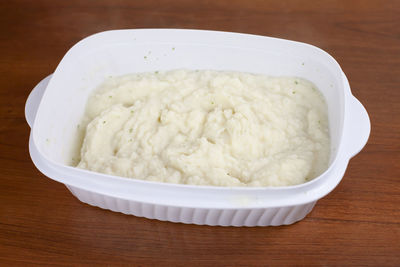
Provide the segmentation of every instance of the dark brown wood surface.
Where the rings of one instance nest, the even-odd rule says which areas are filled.
[[[128,264],[144,266],[193,266],[340,265],[400,266],[400,17],[400,1],[286,1],[239,0],[231,1],[174,0],[168,1],[80,1],[0,1],[0,251],[0,265],[54,264],[65,265],[91,264],[104,265]],[[354,94],[367,107],[372,123],[372,132],[368,144],[361,153],[352,159],[342,182],[331,194],[319,201],[313,211],[303,220],[291,226],[245,228],[201,226],[178,224],[129,216],[88,206],[75,199],[64,186],[45,177],[34,166],[28,154],[28,138],[30,130],[24,119],[24,107],[27,96],[36,83],[53,71],[64,54],[74,43],[91,34],[104,30],[126,28],[168,28],[206,29],[243,32],[285,38],[313,44],[325,50],[337,59],[348,77]]]

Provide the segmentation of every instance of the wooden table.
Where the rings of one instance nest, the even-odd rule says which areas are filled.
[[[14,1],[0,2],[0,180],[0,265],[53,264],[67,265],[88,264],[128,264],[144,266],[191,266],[310,265],[400,265],[400,14],[400,1],[263,1],[259,0],[211,1],[194,0],[148,1],[117,0],[113,1],[44,1]],[[209,29],[250,33],[284,38],[311,43],[327,51],[338,60],[348,77],[354,94],[367,107],[372,123],[372,132],[368,144],[361,153],[352,159],[342,182],[331,194],[319,201],[313,211],[302,221],[290,226],[245,228],[201,226],[178,224],[129,216],[89,206],[80,202],[71,195],[64,186],[45,177],[34,166],[28,154],[28,138],[30,130],[24,119],[24,103],[31,89],[44,77],[53,72],[63,55],[74,43],[91,34],[104,30],[124,28],[154,28],[159,27]]]

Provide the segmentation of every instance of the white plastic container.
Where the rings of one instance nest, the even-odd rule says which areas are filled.
[[[53,75],[46,78],[34,88],[26,103],[26,118],[31,128],[29,147],[32,160],[38,169],[47,176],[66,185],[73,195],[83,202],[106,209],[148,218],[187,223],[229,226],[261,226],[291,224],[302,219],[311,211],[317,200],[323,197],[335,188],[344,175],[349,159],[359,152],[366,144],[370,131],[369,117],[361,103],[352,95],[345,75],[336,61],[324,51],[308,44],[254,35],[211,31],[167,29],[111,30],[96,34],[82,40],[69,50],[60,63]],[[180,68],[226,70],[302,77],[315,83],[327,100],[331,141],[331,156],[329,169],[310,182],[295,186],[271,188],[259,188],[196,186],[171,184],[123,178],[82,170],[69,166],[72,143],[76,134],[76,127],[81,121],[89,93],[109,75],[120,75],[128,73],[176,69]]]

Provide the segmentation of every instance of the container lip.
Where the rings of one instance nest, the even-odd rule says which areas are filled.
[[[131,33],[154,33],[154,36],[157,36],[157,33],[165,33],[172,34],[181,33],[180,38],[184,32],[186,38],[199,37],[202,35],[207,35],[207,41],[203,44],[210,45],[217,45],[220,39],[218,38],[233,37],[235,41],[242,38],[247,40],[252,39],[264,40],[267,39],[283,43],[291,43],[306,48],[310,48],[322,54],[334,64],[339,69],[343,72],[339,64],[334,57],[324,50],[314,45],[305,42],[287,39],[278,37],[266,36],[248,33],[227,31],[197,29],[167,28],[137,28],[135,29],[127,28],[121,29],[114,29],[98,32],[90,35],[82,39],[76,43],[66,52],[65,56],[86,43],[99,41],[96,39],[101,39],[101,41],[107,41],[107,44],[116,44],[109,40],[113,38],[107,40],[103,39],[108,35],[117,35],[120,39],[122,34],[127,34],[125,41],[129,40],[128,34]],[[147,41],[144,43],[172,43],[172,41],[161,42],[157,39],[152,41]],[[173,43],[185,43],[180,40],[178,42],[174,39]],[[214,38],[209,38],[210,33]],[[190,39],[190,43],[195,42]],[[199,44],[197,39],[195,44]],[[192,36],[188,37],[191,33]],[[232,47],[236,47],[233,44]],[[249,47],[255,49],[255,47]]]
[[[31,131],[33,144],[36,148],[39,156],[61,174],[67,172],[72,173],[75,175],[83,174],[85,178],[89,177],[106,179],[116,181],[123,180],[125,184],[128,182],[133,185],[137,185],[157,187],[180,190],[193,190],[201,192],[209,191],[218,192],[241,193],[250,193],[293,192],[302,192],[318,188],[329,182],[329,177],[339,166],[340,160],[345,170],[349,159],[344,151],[343,142],[340,142],[338,149],[333,160],[325,172],[312,180],[302,184],[289,186],[273,187],[229,187],[203,186],[146,181],[137,179],[131,179],[98,173],[93,172],[64,165],[56,162],[40,151],[40,147],[35,146],[35,133],[34,126]],[[66,54],[64,58],[69,54],[77,47],[90,40],[101,37],[107,34],[112,34],[122,32],[142,32],[146,31],[161,32],[183,32],[187,33],[192,32],[198,34],[221,34],[233,37],[241,36],[247,38],[273,39],[280,42],[288,42],[317,50],[330,60],[341,72],[344,75],[339,64],[333,57],[323,50],[313,45],[301,42],[272,37],[263,36],[251,34],[230,32],[192,29],[155,29],[122,29],[100,32],[89,36],[76,43]],[[321,191],[316,198],[311,199],[307,198],[307,202],[315,201],[333,190],[342,177],[335,183],[330,185],[329,188]],[[344,97],[345,103],[351,94],[349,83],[343,79]],[[343,138],[344,128],[340,131],[340,138]],[[344,106],[344,116],[346,116],[346,103]],[[68,181],[61,182],[68,184]],[[56,68],[55,74],[58,72]],[[51,80],[49,85],[51,86]]]
[[[125,177],[101,173],[66,165],[62,165],[53,161],[54,162],[50,162],[55,165],[54,167],[70,172],[81,173],[87,176],[95,176],[110,179],[123,181],[127,180],[133,183],[143,184],[163,187],[170,188],[186,190],[186,189],[199,190],[225,191],[234,192],[251,192],[284,191],[293,191],[301,189],[308,189],[308,187],[312,187],[314,183],[318,183],[316,180],[323,177],[331,171],[336,162],[332,162],[329,168],[323,173],[317,177],[307,182],[300,184],[288,186],[265,186],[261,187],[231,186],[222,186],[200,185],[181,184],[164,182],[151,181],[143,180],[135,178]]]
[[[301,205],[317,201],[332,191],[342,178],[347,166],[348,160],[344,159],[326,174],[331,178],[324,181],[320,181],[311,186],[302,188],[302,189],[290,187],[286,188],[266,188],[256,187],[252,188],[203,186],[186,185],[130,179],[98,173],[66,166],[55,166],[41,155],[33,141],[31,133],[29,144],[29,149],[31,157],[35,165],[43,174],[56,181],[81,189],[98,194],[150,204],[161,205],[173,207],[203,208],[206,209],[243,209],[276,208]],[[136,195],[144,191],[146,192],[146,197]],[[206,203],[202,201],[205,194],[209,200]],[[123,193],[119,189],[128,189],[129,193]],[[268,193],[275,193],[280,194],[270,196]],[[158,200],[154,200],[152,196],[157,196]],[[109,182],[113,181],[117,183]]]

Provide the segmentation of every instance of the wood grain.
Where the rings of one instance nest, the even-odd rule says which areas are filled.
[[[400,260],[400,64],[400,1],[287,1],[236,0],[206,1],[199,0],[139,1],[120,0],[114,1],[52,1],[48,0],[30,1],[0,1],[0,253],[0,265],[110,265],[125,264],[141,266],[251,266],[280,265],[343,265],[400,266]],[[158,27],[193,28],[243,32],[278,37],[311,43],[327,51],[338,60],[349,79],[354,94],[367,107],[372,123],[372,132],[367,147],[351,161],[343,180],[333,192],[318,202],[311,214],[302,221],[291,226],[254,228],[214,227],[177,224],[123,215],[85,205],[73,197],[64,186],[45,177],[36,170],[28,154],[29,128],[24,119],[24,104],[31,89],[44,77],[53,71],[64,54],[74,43],[91,34],[104,30],[124,28],[154,28]]]

